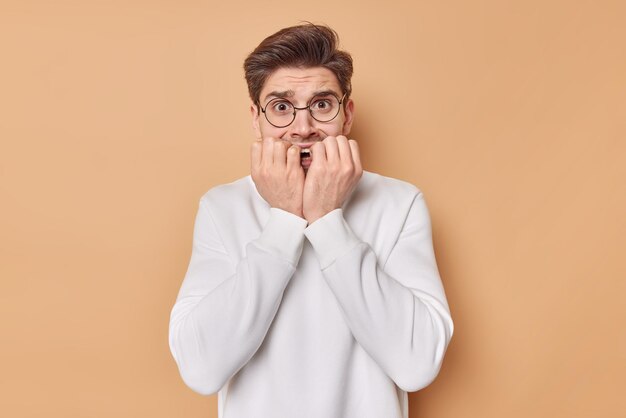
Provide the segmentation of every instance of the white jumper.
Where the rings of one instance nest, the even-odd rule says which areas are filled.
[[[434,256],[429,213],[421,191],[408,183],[366,171],[345,204],[309,225],[300,217],[268,205],[256,189],[250,176],[213,188],[201,197],[195,223],[191,260],[170,318],[169,345],[183,380],[192,390],[206,395],[218,392],[218,416],[224,418],[408,418],[407,391],[415,391],[429,385],[438,373],[454,327]]]

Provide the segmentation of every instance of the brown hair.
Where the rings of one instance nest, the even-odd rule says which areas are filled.
[[[349,53],[337,49],[339,39],[337,33],[328,26],[307,23],[282,29],[263,40],[251,54],[244,60],[244,69],[250,97],[256,105],[260,105],[260,94],[266,80],[273,72],[282,67],[323,67],[332,71],[336,76],[341,88],[348,98],[351,93],[351,79],[353,71],[352,59]]]

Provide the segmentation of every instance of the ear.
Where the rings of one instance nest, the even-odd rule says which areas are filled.
[[[255,136],[258,140],[262,138],[260,126],[260,112],[257,106],[253,103],[252,103],[250,107],[250,109],[252,120],[252,126]]]
[[[348,99],[344,104],[344,121],[342,129],[342,135],[347,136],[350,132],[352,126],[354,114],[354,103],[352,99]]]

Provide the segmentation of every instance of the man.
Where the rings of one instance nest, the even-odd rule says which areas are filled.
[[[408,414],[407,391],[415,391],[428,385],[437,375],[454,329],[433,252],[429,214],[422,193],[412,185],[362,170],[357,143],[348,138],[355,110],[351,95],[352,60],[346,52],[337,50],[337,34],[328,27],[307,24],[284,29],[264,40],[248,57],[244,64],[251,100],[252,124],[257,137],[251,149],[251,176],[211,189],[200,200],[190,264],[171,315],[169,344],[185,384],[202,394],[218,393],[218,413],[220,418],[407,418]]]

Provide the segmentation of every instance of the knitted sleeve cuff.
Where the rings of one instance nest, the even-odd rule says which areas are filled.
[[[270,208],[270,216],[260,236],[257,240],[257,244],[263,248],[285,259],[295,266],[298,262],[301,255],[304,240],[304,236],[303,232],[307,225],[307,221],[289,212],[276,208]]]
[[[318,258],[321,268],[324,269],[333,263],[336,259],[361,243],[360,239],[355,235],[343,217],[343,210],[339,208],[330,212],[310,225],[304,230],[304,234],[311,244]]]

